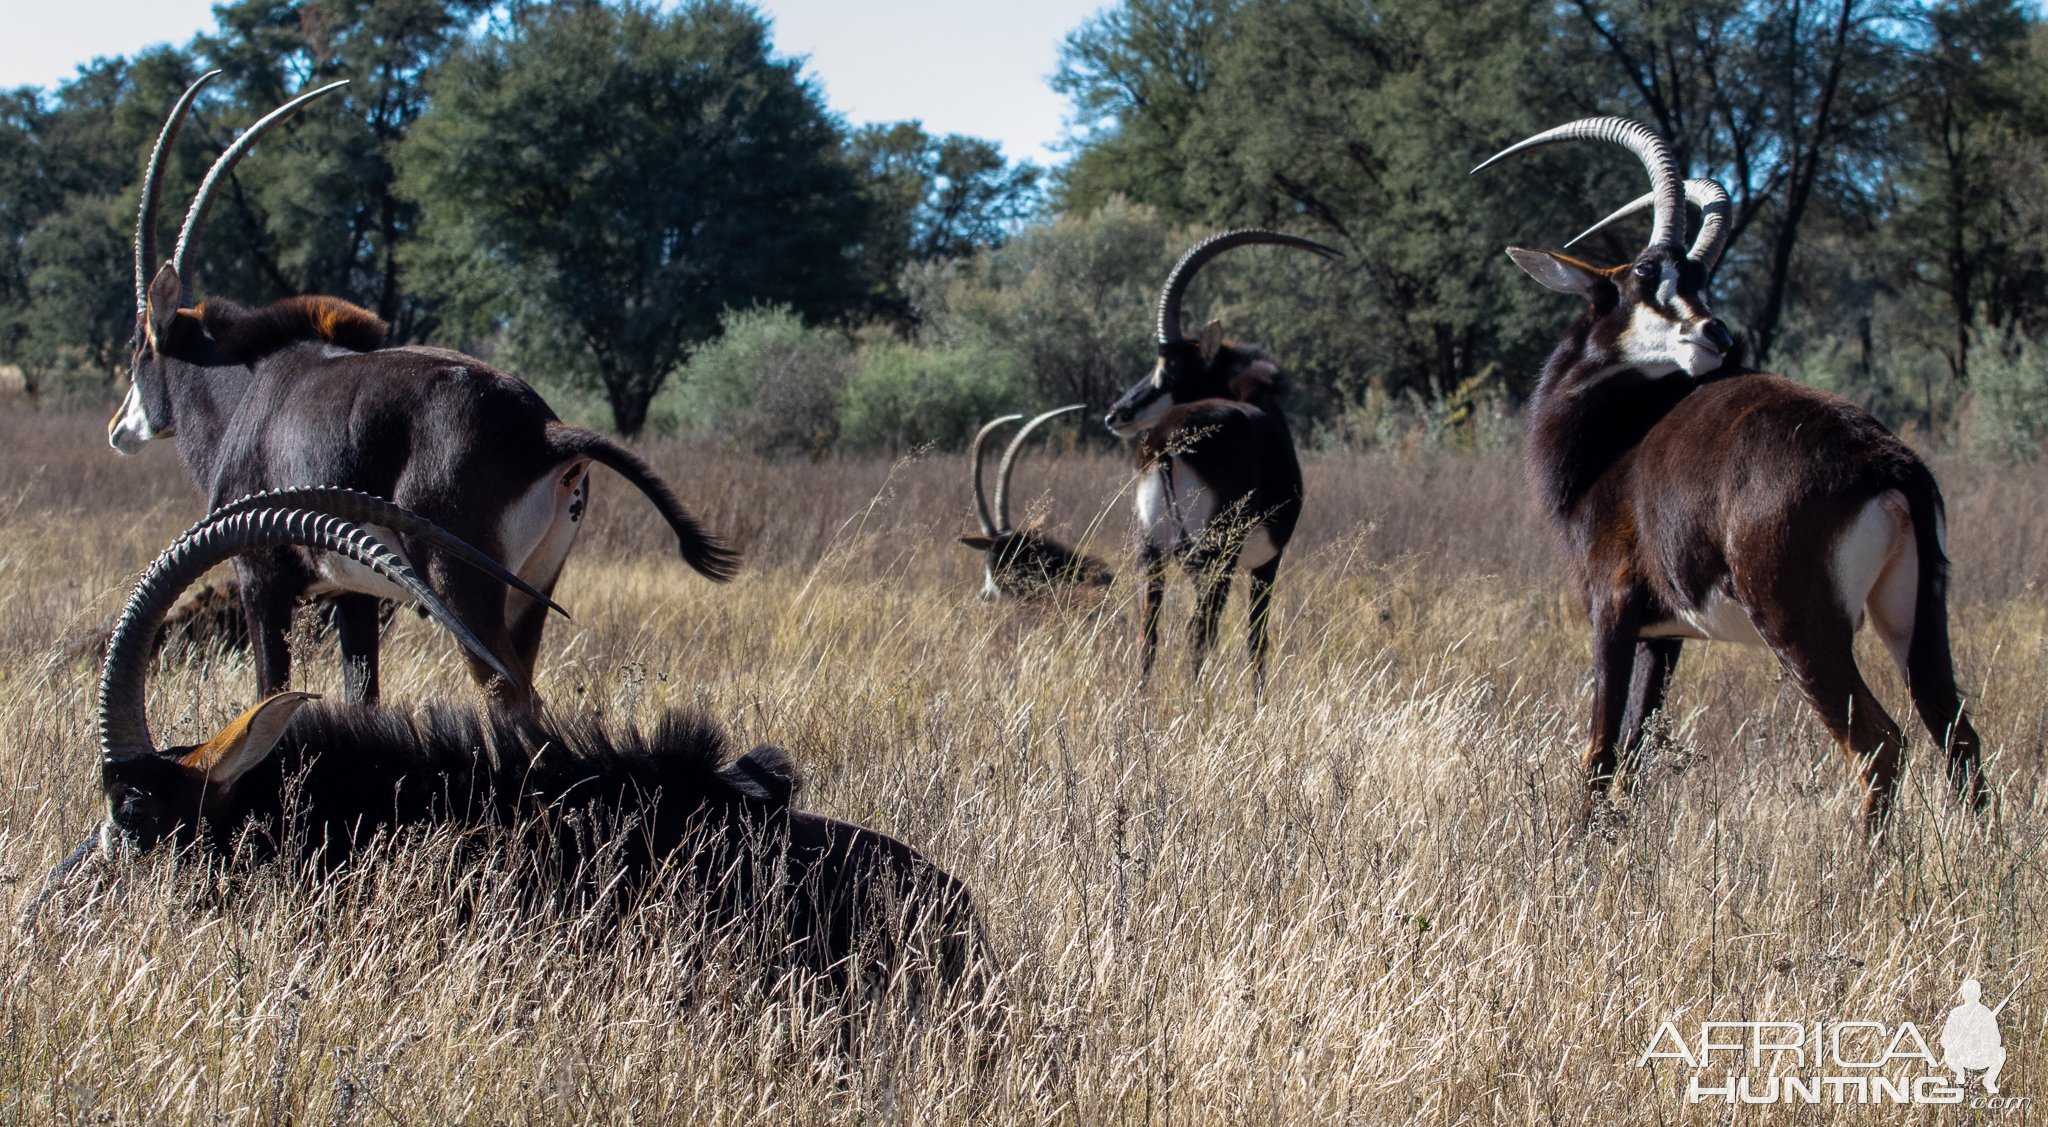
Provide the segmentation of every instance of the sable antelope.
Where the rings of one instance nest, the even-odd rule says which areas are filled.
[[[136,230],[137,323],[129,390],[109,425],[109,444],[125,455],[152,438],[174,437],[187,470],[212,502],[296,484],[341,486],[392,499],[509,563],[524,582],[510,593],[452,566],[435,544],[400,537],[398,545],[518,676],[502,680],[473,654],[464,654],[473,676],[498,703],[524,709],[534,704],[532,681],[551,594],[586,512],[590,463],[606,464],[641,490],[670,524],[685,562],[715,582],[732,576],[738,556],[702,528],[645,461],[594,431],[564,424],[527,384],[462,353],[426,347],[384,348],[385,324],[368,312],[332,297],[294,297],[254,310],[216,299],[192,307],[189,264],[201,225],[219,184],[254,142],[297,108],[341,86],[340,82],[299,96],[252,125],[215,162],[192,199],[171,259],[145,284],[155,253],[155,210],[166,154],[193,100],[215,71],[198,79],[173,106],[147,166]],[[289,546],[236,558],[243,603],[257,653],[258,692],[266,695],[287,685],[291,666],[286,637],[294,605],[303,596],[333,593],[348,699],[374,702],[378,692],[378,598],[397,594],[389,584],[344,560]]]
[[[1560,254],[1509,247],[1508,255],[1538,282],[1589,303],[1548,359],[1532,403],[1528,465],[1540,501],[1552,516],[1593,629],[1595,685],[1586,769],[1588,815],[1620,767],[1635,765],[1646,720],[1659,709],[1686,638],[1761,643],[1776,656],[1845,751],[1862,765],[1866,826],[1881,828],[1896,788],[1903,735],[1868,688],[1853,658],[1852,637],[1867,616],[1899,664],[1923,723],[1947,751],[1949,781],[1970,807],[1985,807],[1977,737],[1956,688],[1948,636],[1943,498],[1929,469],[1906,445],[1853,403],[1734,361],[1735,340],[1707,303],[1704,283],[1727,238],[1725,190],[1707,180],[1682,188],[1677,165],[1661,137],[1637,123],[1612,117],[1587,119],[1537,134],[1479,165],[1536,146],[1579,137],[1611,142],[1632,152],[1649,171],[1654,220],[1647,248],[1629,263],[1606,270]],[[1689,249],[1682,242],[1687,194],[1704,207],[1701,229]]]
[[[1101,588],[1111,581],[1110,569],[1098,559],[1078,553],[1032,527],[1017,529],[1012,522],[1008,504],[1011,475],[1026,440],[1039,425],[1060,415],[1085,409],[1085,405],[1075,404],[1042,413],[1026,422],[1008,444],[998,467],[993,516],[982,484],[987,440],[995,430],[1023,418],[1020,414],[1005,415],[984,425],[975,436],[971,448],[974,496],[982,533],[961,536],[961,544],[985,553],[985,579],[981,598],[1031,598],[1074,587]]]
[[[1282,407],[1286,376],[1276,361],[1258,347],[1224,341],[1220,322],[1210,320],[1193,340],[1181,333],[1181,306],[1186,289],[1202,266],[1231,248],[1260,244],[1294,247],[1334,259],[1343,257],[1336,249],[1296,236],[1254,228],[1215,234],[1187,251],[1168,275],[1159,303],[1156,335],[1159,357],[1153,371],[1126,391],[1109,410],[1104,423],[1118,437],[1139,437],[1135,460],[1139,476],[1134,501],[1137,563],[1142,575],[1140,622],[1142,676],[1149,676],[1157,647],[1157,619],[1164,592],[1166,558],[1175,557],[1192,573],[1199,591],[1191,634],[1192,668],[1197,675],[1217,632],[1235,568],[1249,573],[1249,651],[1256,693],[1264,684],[1270,599],[1279,563],[1299,518],[1303,497],[1302,474]]]
[[[419,600],[483,662],[495,660],[407,563],[360,520],[438,541],[448,538],[394,505],[337,491],[302,490],[250,498],[206,517],[156,559],[132,592],[111,641],[98,690],[104,819],[53,872],[24,922],[91,856],[167,847],[237,864],[285,856],[324,872],[349,864],[364,847],[404,826],[502,827],[523,856],[545,864],[522,882],[542,903],[621,908],[675,876],[705,897],[716,919],[763,923],[769,950],[846,980],[858,975],[892,970],[899,955],[929,951],[948,980],[973,963],[980,940],[966,888],[910,847],[880,832],[792,808],[798,778],[786,752],[764,747],[734,759],[726,733],[700,714],[671,711],[648,732],[613,730],[584,718],[560,724],[529,714],[441,707],[410,715],[367,705],[311,705],[313,693],[273,693],[198,745],[158,748],[149,731],[144,689],[153,638],[173,601],[209,568],[242,553],[293,545],[345,557]]]

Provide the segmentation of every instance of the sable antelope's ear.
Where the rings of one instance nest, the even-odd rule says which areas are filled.
[[[1601,276],[1597,269],[1583,262],[1565,256],[1509,246],[1506,253],[1530,276],[1550,289],[1560,292],[1590,297]]]
[[[307,702],[319,698],[319,694],[289,691],[272,695],[243,713],[210,739],[180,758],[180,764],[203,773],[210,786],[229,788],[245,773],[266,758],[275,748],[292,716]]]
[[[984,535],[974,534],[960,536],[960,543],[970,548],[981,551],[985,551],[995,546],[996,538]]]
[[[176,269],[170,262],[166,262],[160,269],[148,288],[145,321],[145,331],[152,351],[159,350],[161,342],[168,339],[169,330],[176,316],[182,289]]]
[[[1220,320],[1211,320],[1202,327],[1199,334],[1199,345],[1201,360],[1205,365],[1213,361],[1223,344],[1223,329]]]

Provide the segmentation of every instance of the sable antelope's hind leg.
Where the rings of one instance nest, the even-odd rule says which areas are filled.
[[[379,698],[379,628],[380,598],[355,592],[334,595],[334,615],[344,674],[345,700],[373,705]]]
[[[1874,631],[1883,639],[1906,682],[1916,710],[1927,730],[1946,752],[1948,780],[1958,796],[1974,810],[1982,811],[1989,801],[1981,770],[1980,740],[1964,706],[1955,679],[1945,603],[1936,599],[1926,611],[1927,622],[1919,622],[1919,577],[1917,555],[1909,542],[1879,577],[1865,605]]]
[[[1853,658],[1853,627],[1842,613],[1820,599],[1780,597],[1772,601],[1769,613],[1751,612],[1752,622],[1844,751],[1858,763],[1866,790],[1862,806],[1867,828],[1874,833],[1881,831],[1896,792],[1903,740],[1901,731],[1870,690]]]
[[[513,712],[532,712],[537,705],[531,669],[515,646],[507,623],[505,588],[499,581],[437,555],[431,566],[432,582],[449,609],[474,632],[478,639],[519,678],[519,685],[508,684],[487,662],[465,648],[460,652],[471,674],[492,705]]]
[[[1141,650],[1141,683],[1149,678],[1158,646],[1158,619],[1164,594],[1166,562],[1162,553],[1150,545],[1140,547],[1137,563],[1140,583],[1139,600],[1139,638]]]
[[[1248,572],[1247,590],[1248,612],[1248,655],[1253,671],[1255,700],[1262,697],[1265,680],[1268,648],[1268,629],[1273,588],[1279,564],[1279,556]]]
[[[1634,773],[1640,766],[1643,751],[1648,739],[1648,726],[1652,718],[1662,711],[1668,688],[1681,652],[1682,640],[1675,638],[1658,638],[1638,642],[1635,648],[1634,665],[1627,705],[1619,732],[1619,771]]]

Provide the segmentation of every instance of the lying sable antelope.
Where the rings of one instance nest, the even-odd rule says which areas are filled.
[[[1234,569],[1248,571],[1250,657],[1256,693],[1262,691],[1267,655],[1267,621],[1276,571],[1301,513],[1303,478],[1282,407],[1287,376],[1274,359],[1256,346],[1226,342],[1219,321],[1209,321],[1194,340],[1181,333],[1181,305],[1187,288],[1204,264],[1233,247],[1261,244],[1295,247],[1333,259],[1343,257],[1337,250],[1297,236],[1247,228],[1214,235],[1187,251],[1168,276],[1158,306],[1156,367],[1112,404],[1104,424],[1119,437],[1136,437],[1135,541],[1143,585],[1139,607],[1142,675],[1149,676],[1155,655],[1167,557],[1178,559],[1194,577],[1199,593],[1190,637],[1192,668],[1197,675],[1216,635]]]
[[[1026,440],[1038,426],[1060,415],[1085,409],[1085,405],[1075,404],[1042,413],[1026,422],[1009,443],[998,466],[993,515],[982,484],[987,440],[998,429],[1024,417],[1013,413],[991,421],[978,430],[971,447],[974,499],[982,532],[961,536],[960,543],[985,554],[984,599],[1038,597],[1073,588],[1102,588],[1112,580],[1110,569],[1098,559],[1081,554],[1039,531],[1035,524],[1019,530],[1013,524],[1008,507],[1011,476]]]
[[[1904,673],[1921,720],[1947,751],[1949,781],[1962,799],[1980,811],[1987,801],[1979,764],[1979,740],[1957,691],[1948,635],[1943,501],[1932,473],[1905,444],[1853,403],[1733,361],[1734,339],[1706,302],[1705,282],[1727,239],[1727,195],[1709,180],[1683,186],[1673,156],[1655,132],[1624,118],[1591,118],[1553,129],[1504,150],[1478,168],[1530,147],[1581,137],[1614,143],[1634,154],[1649,171],[1654,224],[1648,245],[1632,262],[1607,270],[1558,254],[1509,247],[1508,255],[1538,282],[1589,303],[1546,362],[1531,408],[1529,463],[1533,484],[1555,525],[1593,628],[1595,683],[1590,744],[1584,757],[1589,815],[1617,772],[1638,758],[1646,720],[1659,710],[1686,638],[1763,644],[1777,657],[1842,747],[1862,767],[1866,826],[1880,828],[1895,794],[1904,738],[1861,677],[1852,652],[1853,635],[1867,617]],[[1701,230],[1689,249],[1682,241],[1688,194],[1704,208]]]
[[[194,83],[171,110],[147,167],[135,235],[137,316],[130,389],[107,429],[112,447],[130,454],[152,438],[174,437],[187,470],[211,502],[298,484],[347,487],[394,500],[510,565],[523,582],[512,591],[458,566],[434,543],[401,536],[396,543],[516,676],[506,679],[472,653],[464,654],[472,674],[496,702],[521,709],[533,706],[533,678],[550,596],[586,513],[590,464],[606,464],[641,490],[669,522],[686,563],[715,582],[732,576],[738,556],[702,528],[646,463],[599,433],[562,423],[530,386],[469,356],[426,347],[383,348],[386,326],[371,313],[331,297],[296,297],[253,311],[216,299],[192,306],[190,263],[199,230],[219,184],[255,141],[300,106],[341,86],[341,82],[302,95],[255,123],[216,160],[192,200],[170,260],[146,283],[155,255],[155,211],[166,152],[209,73]],[[294,605],[306,595],[333,594],[348,699],[374,702],[378,693],[378,599],[399,593],[381,578],[339,557],[287,546],[237,558],[235,565],[256,657],[258,692],[266,695],[288,684],[291,658],[286,638]]]
[[[168,607],[207,569],[238,555],[290,545],[343,556],[418,600],[484,664],[495,659],[406,562],[354,516],[462,551],[448,536],[393,505],[335,491],[301,490],[247,499],[203,519],[157,559],[132,592],[110,645],[100,684],[101,778],[107,817],[52,874],[24,923],[78,866],[94,855],[169,847],[236,864],[289,854],[322,871],[342,866],[374,840],[406,826],[498,827],[548,868],[529,877],[540,902],[621,907],[679,873],[705,900],[716,921],[764,926],[769,948],[792,962],[870,984],[900,965],[931,966],[954,982],[976,961],[980,939],[966,888],[908,846],[879,832],[792,808],[797,776],[785,752],[766,747],[732,759],[726,733],[700,714],[671,711],[650,732],[610,731],[587,719],[557,725],[530,715],[437,708],[414,716],[363,705],[323,706],[303,691],[272,694],[198,745],[158,748],[149,731],[144,689],[152,640]]]

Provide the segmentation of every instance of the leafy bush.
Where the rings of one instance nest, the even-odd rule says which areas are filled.
[[[728,310],[721,319],[722,334],[696,351],[655,400],[649,420],[658,430],[688,429],[719,433],[757,453],[773,457],[816,455],[829,450],[838,439],[840,403],[856,362],[851,344],[832,331],[809,327],[788,307],[759,307],[746,310]]]
[[[930,443],[953,448],[964,446],[987,418],[1032,407],[1039,402],[1023,359],[1017,352],[999,345],[986,335],[970,333],[948,343],[918,346],[885,340],[871,341],[861,352],[858,369],[847,386],[840,415],[840,435],[844,449],[903,451]]]
[[[2031,460],[2048,440],[2048,367],[2036,346],[2017,341],[2006,349],[1986,350],[1973,367],[1972,380],[1973,397],[1969,415],[1968,440],[1972,450],[2007,460]]]

